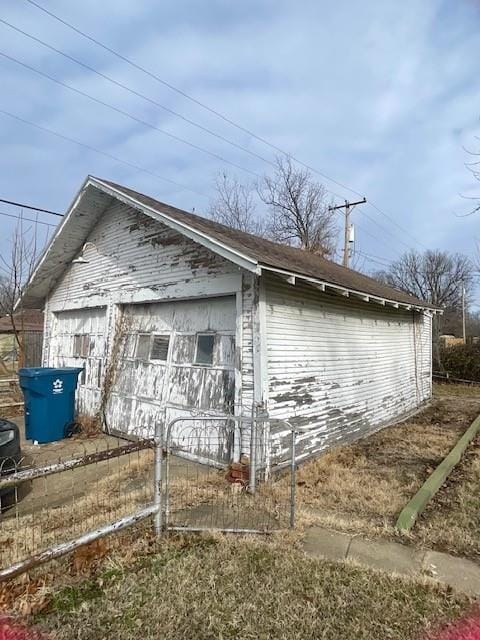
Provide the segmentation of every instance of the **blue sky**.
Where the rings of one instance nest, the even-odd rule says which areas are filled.
[[[480,84],[477,77],[480,54],[480,2],[476,0],[376,0],[328,2],[249,0],[239,3],[216,0],[207,3],[116,0],[69,2],[38,0],[41,5],[262,137],[365,196],[388,216],[369,206],[355,209],[357,249],[388,263],[410,247],[447,249],[475,256],[480,232],[480,215],[459,219],[473,204],[462,196],[480,195],[480,187],[464,166],[470,159],[464,148],[480,149]],[[112,84],[0,23],[0,52],[16,58],[76,88],[243,167],[244,172],[95,103],[0,56],[0,109],[72,138],[185,186],[179,187],[0,114],[0,196],[63,212],[88,173],[115,180],[183,208],[206,211],[216,173],[225,170],[246,181],[269,170],[269,165]],[[2,0],[0,18],[259,155],[272,161],[274,151],[71,31],[24,0]],[[14,220],[1,216],[0,252],[6,253]],[[317,175],[318,179],[340,197],[356,198],[355,194]],[[358,265],[366,269],[380,266],[361,257]],[[0,211],[17,214],[19,210],[3,205]],[[55,219],[41,213],[39,219],[55,224]],[[40,227],[40,241],[44,241],[46,227]]]

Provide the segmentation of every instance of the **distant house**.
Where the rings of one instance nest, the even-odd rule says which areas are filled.
[[[13,323],[11,317],[7,315],[0,318],[0,359],[4,364],[9,362],[7,370],[15,369],[20,363],[20,366],[40,366],[42,359],[42,349],[44,321],[43,312],[38,309],[27,309],[15,313],[13,317]],[[15,329],[17,332],[22,346],[21,350],[15,335]]]
[[[454,336],[455,335],[448,334],[444,334],[439,336],[439,339],[444,348],[448,348],[454,346],[462,345],[466,343],[465,342],[463,338],[459,338]]]
[[[46,316],[43,363],[50,366],[85,366],[77,395],[79,412],[94,415],[100,406],[110,356],[115,351],[118,371],[104,414],[109,427],[126,434],[133,428],[148,435],[159,420],[164,424],[176,416],[206,412],[210,415],[251,415],[254,406],[273,419],[264,439],[267,464],[281,463],[288,455],[286,432],[273,421],[284,418],[305,429],[298,439],[297,457],[302,460],[338,443],[351,441],[406,416],[431,397],[431,321],[436,309],[427,303],[318,256],[247,234],[186,212],[109,181],[87,177],[28,284],[23,295],[23,307],[44,307]],[[221,455],[225,458],[249,444],[224,442]],[[124,318],[122,350],[115,349],[117,331]]]

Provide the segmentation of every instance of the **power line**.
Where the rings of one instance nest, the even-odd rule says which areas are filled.
[[[148,128],[155,130],[172,139],[187,145],[190,147],[202,152],[236,168],[251,174],[261,179],[260,175],[219,155],[174,134],[173,134],[122,109],[93,96],[42,71],[3,52],[0,52],[0,56],[39,75],[92,101],[116,112]]]
[[[361,229],[362,233],[368,236],[372,239],[378,243],[383,244],[387,243],[393,251],[399,252],[399,250],[393,246],[393,244],[389,241],[381,238],[365,228],[358,222],[355,222],[354,225],[355,228]],[[339,214],[342,218],[343,221],[344,216],[337,208],[332,208],[332,210]],[[368,219],[375,223],[376,222],[367,216]],[[384,228],[379,225],[382,230]]]
[[[183,190],[190,191],[205,198],[209,197],[206,194],[181,184],[175,181],[155,173],[136,164],[118,157],[72,138],[53,130],[33,122],[4,110],[0,108],[0,113],[37,129],[84,148],[94,152],[138,171],[149,175],[153,177],[172,184]]]
[[[0,202],[3,203],[35,211],[46,213],[57,216],[63,217],[63,214],[42,208],[37,207],[30,205],[28,205],[21,203],[0,198]]]
[[[272,161],[210,129],[153,99],[89,65],[33,35],[25,31],[3,19],[0,19],[0,23],[5,25],[26,37],[36,42],[87,70],[130,93],[142,99],[164,111],[211,135],[224,142],[273,166],[275,166]]]
[[[325,173],[304,162],[251,130],[239,124],[217,110],[213,108],[172,84],[161,78],[161,77],[125,56],[47,9],[33,0],[25,0],[30,4],[49,16],[118,58],[132,67],[140,71],[156,81],[200,107],[211,113],[237,129],[259,141],[285,156],[287,156],[299,164],[304,167],[346,190],[358,196],[364,196],[360,192],[337,180]],[[368,204],[374,208],[377,212],[384,216],[400,230],[414,240],[414,242],[427,249],[427,247],[417,239],[407,230],[400,225],[390,216],[373,202],[370,200]]]
[[[14,218],[19,220],[31,222],[35,224],[40,224],[44,225],[48,227],[57,227],[57,225],[45,222],[40,220],[36,220],[29,218],[25,218],[25,217],[0,211],[0,215],[7,217]],[[57,215],[63,215],[61,214],[54,214]]]
[[[370,261],[384,267],[388,267],[391,266],[392,262],[385,258],[372,255],[358,250],[357,249],[356,254],[360,255]]]

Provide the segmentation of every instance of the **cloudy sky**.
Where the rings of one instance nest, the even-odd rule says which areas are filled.
[[[331,2],[312,0],[260,0],[195,2],[180,0],[83,0],[79,2],[35,0],[38,4],[164,80],[320,172],[314,175],[339,198],[356,199],[355,191],[366,196],[370,204],[355,209],[356,250],[377,260],[362,258],[361,267],[374,270],[411,247],[451,249],[474,256],[480,233],[480,215],[460,219],[473,205],[467,198],[480,194],[480,188],[464,165],[471,159],[465,149],[480,149],[480,86],[477,63],[480,58],[480,0],[338,0]],[[224,170],[247,182],[269,171],[275,150],[98,46],[24,0],[2,0],[0,12],[0,140],[0,197],[63,212],[88,173],[112,179],[186,209],[207,210],[215,175]],[[139,97],[32,39],[37,38],[147,98]],[[15,219],[1,215],[0,252],[6,252]],[[227,143],[158,106],[174,111],[232,142]],[[12,61],[11,57],[73,88],[76,92]],[[1,204],[0,211],[18,216],[19,209]],[[39,213],[38,219],[55,225],[56,218]],[[40,243],[51,227],[38,225]]]

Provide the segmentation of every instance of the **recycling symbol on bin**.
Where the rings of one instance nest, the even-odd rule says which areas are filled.
[[[57,379],[53,381],[53,393],[57,394],[63,392],[63,382],[62,380],[57,378]]]

